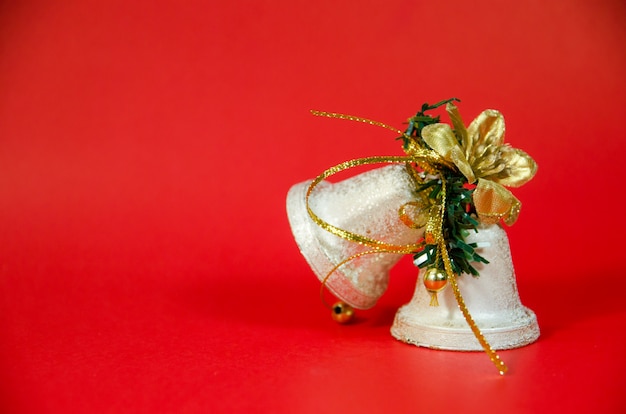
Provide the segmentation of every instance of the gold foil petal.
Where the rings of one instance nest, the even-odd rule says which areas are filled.
[[[476,210],[481,222],[489,224],[494,224],[498,222],[502,219],[508,225],[512,225],[517,219],[521,206],[520,202],[511,192],[501,185],[495,182],[484,179],[479,179],[477,187],[474,191],[473,198]]]
[[[457,107],[452,103],[448,103],[446,106],[446,110],[448,113],[452,123],[454,127],[455,134],[460,140],[461,146],[466,150],[465,155],[466,159],[469,159],[469,150],[472,146],[468,136],[467,130],[460,115]]]
[[[501,172],[490,177],[484,177],[509,187],[519,187],[533,178],[537,171],[537,164],[527,153],[521,150],[509,147],[503,147],[501,150],[501,161],[506,164],[507,168]]]
[[[476,175],[480,177],[488,177],[496,174],[501,172],[506,169],[507,165],[501,160],[500,155],[500,151],[496,148],[489,150],[485,152],[486,155],[473,163],[472,167]]]
[[[422,131],[422,137],[427,144],[436,152],[446,160],[453,162],[470,183],[475,182],[475,176],[472,169],[465,156],[450,126],[446,124],[439,123],[426,126]]]
[[[470,155],[468,157],[468,161],[473,164],[475,160],[483,156],[484,152],[491,146],[500,146],[504,140],[505,126],[504,119],[500,112],[493,110],[484,110],[477,118],[472,121],[467,130],[469,142],[471,143],[471,147],[466,149]]]

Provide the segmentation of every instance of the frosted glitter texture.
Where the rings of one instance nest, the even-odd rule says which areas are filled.
[[[372,170],[334,184],[323,182],[316,187],[309,198],[310,206],[319,218],[339,228],[392,244],[401,245],[414,243],[422,237],[423,230],[409,228],[400,221],[398,211],[402,204],[416,200],[411,190],[414,186],[404,165],[392,165]],[[321,282],[334,266],[354,254],[370,250],[371,248],[343,239],[328,232],[313,222],[306,210],[305,195],[312,180],[292,186],[287,196],[287,214],[296,241],[303,255]],[[402,258],[401,254],[378,253],[361,256],[343,265],[328,278],[325,285],[337,297],[357,309],[368,309],[374,305],[387,288],[390,269]]]
[[[520,347],[534,342],[540,335],[535,313],[522,305],[517,289],[515,276],[507,234],[499,225],[480,226],[478,233],[471,233],[467,242],[488,242],[489,246],[477,251],[491,263],[475,265],[480,274],[478,278],[467,275],[457,277],[458,285],[468,308],[474,320],[493,349],[499,350]],[[415,293],[410,303],[400,308],[396,315],[391,331],[392,335],[398,340],[419,346],[440,349],[470,351],[482,349],[459,309],[453,291],[449,286],[438,295],[439,307],[430,306],[430,296],[423,284],[424,268],[419,274]]]

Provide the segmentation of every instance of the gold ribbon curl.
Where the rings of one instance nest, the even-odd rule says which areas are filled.
[[[513,224],[519,215],[521,204],[503,185],[516,187],[522,185],[533,177],[537,169],[535,162],[526,153],[503,144],[504,132],[504,120],[499,112],[491,110],[484,111],[466,129],[456,107],[450,103],[446,107],[454,126],[454,131],[447,124],[432,124],[423,128],[422,137],[431,149],[424,148],[416,140],[397,129],[380,122],[349,115],[319,111],[310,111],[315,115],[361,122],[391,130],[406,138],[405,156],[378,156],[350,160],[331,167],[314,179],[307,189],[305,200],[308,213],[312,220],[323,229],[343,239],[367,246],[372,249],[348,257],[333,267],[323,279],[320,294],[323,301],[323,289],[329,277],[342,266],[354,259],[368,254],[381,253],[412,254],[422,249],[425,244],[437,244],[437,255],[441,258],[458,306],[474,335],[501,375],[507,371],[507,367],[490,345],[473,319],[464,301],[454,274],[443,234],[443,223],[446,206],[446,182],[439,173],[442,167],[459,170],[471,184],[477,181],[473,196],[474,205],[480,220],[485,223],[496,223],[502,219],[508,225]],[[411,178],[419,180],[411,163],[418,164],[426,173],[438,175],[442,182],[441,202],[430,206],[429,217],[425,227],[425,239],[413,244],[397,245],[374,239],[339,228],[319,218],[310,208],[309,197],[317,185],[330,176],[354,167],[381,163],[405,163]],[[408,226],[414,228],[419,226],[407,217],[406,207],[417,203],[409,202],[399,208],[400,219]]]
[[[309,203],[310,196],[316,186],[330,176],[354,167],[368,165],[386,163],[405,163],[413,161],[411,157],[401,156],[378,156],[351,160],[343,162],[328,169],[314,179],[308,188],[305,197],[307,211],[312,220],[319,226],[330,233],[347,240],[371,247],[377,251],[384,252],[404,254],[409,254],[420,248],[421,244],[414,244],[396,245],[388,243],[342,229],[327,222],[318,217],[312,210]]]

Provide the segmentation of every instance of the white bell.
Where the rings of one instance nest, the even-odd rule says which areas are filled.
[[[407,202],[416,201],[412,190],[415,186],[404,165],[391,165],[371,170],[334,184],[323,181],[314,189],[309,198],[309,205],[318,217],[328,223],[345,230],[396,245],[415,244],[422,236],[424,230],[408,228],[399,218],[398,209]],[[287,212],[292,231],[301,252],[321,282],[334,267],[348,257],[372,249],[339,237],[323,229],[312,220],[306,209],[306,193],[312,180],[292,186],[287,197]],[[388,287],[389,270],[401,259],[402,254],[376,253],[361,256],[339,267],[325,282],[326,287],[341,300],[358,309],[372,308]]]
[[[476,242],[488,246],[477,250],[479,254],[489,260],[488,264],[474,264],[481,276],[475,277],[465,274],[456,278],[465,303],[473,319],[492,348],[496,350],[516,348],[532,343],[539,337],[539,329],[535,314],[521,304],[517,289],[515,276],[507,234],[498,224],[484,226],[480,226],[477,233],[471,232],[467,239],[468,243]],[[459,308],[453,292],[450,286],[438,293],[439,306],[430,306],[430,296],[423,284],[424,268],[420,272],[415,293],[410,303],[400,308],[391,329],[392,335],[399,340],[419,346],[440,349],[471,351],[483,349],[468,325]]]

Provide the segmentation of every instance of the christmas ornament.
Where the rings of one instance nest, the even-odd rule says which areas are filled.
[[[365,309],[373,306],[387,288],[390,268],[405,254],[413,255],[415,265],[420,268],[418,284],[412,301],[398,311],[391,332],[394,337],[405,342],[433,348],[463,350],[483,349],[502,375],[507,369],[495,351],[526,345],[537,339],[539,330],[534,313],[522,305],[518,296],[507,237],[499,222],[512,225],[519,215],[521,204],[506,187],[517,187],[529,181],[536,173],[537,165],[527,153],[504,144],[504,119],[497,110],[485,110],[466,128],[452,98],[432,105],[424,104],[419,112],[408,120],[408,128],[403,132],[380,122],[348,115],[313,111],[314,115],[363,122],[395,131],[401,138],[406,156],[379,156],[350,160],[330,168],[313,180],[292,186],[287,198],[287,212],[294,236],[302,253],[322,283],[322,301],[325,286],[344,302],[331,307],[333,318],[341,323],[352,318],[352,308]],[[334,184],[327,183],[326,179],[339,172],[355,167],[381,163],[400,164],[375,169]],[[452,126],[440,122],[440,117],[428,113],[445,104]]]

